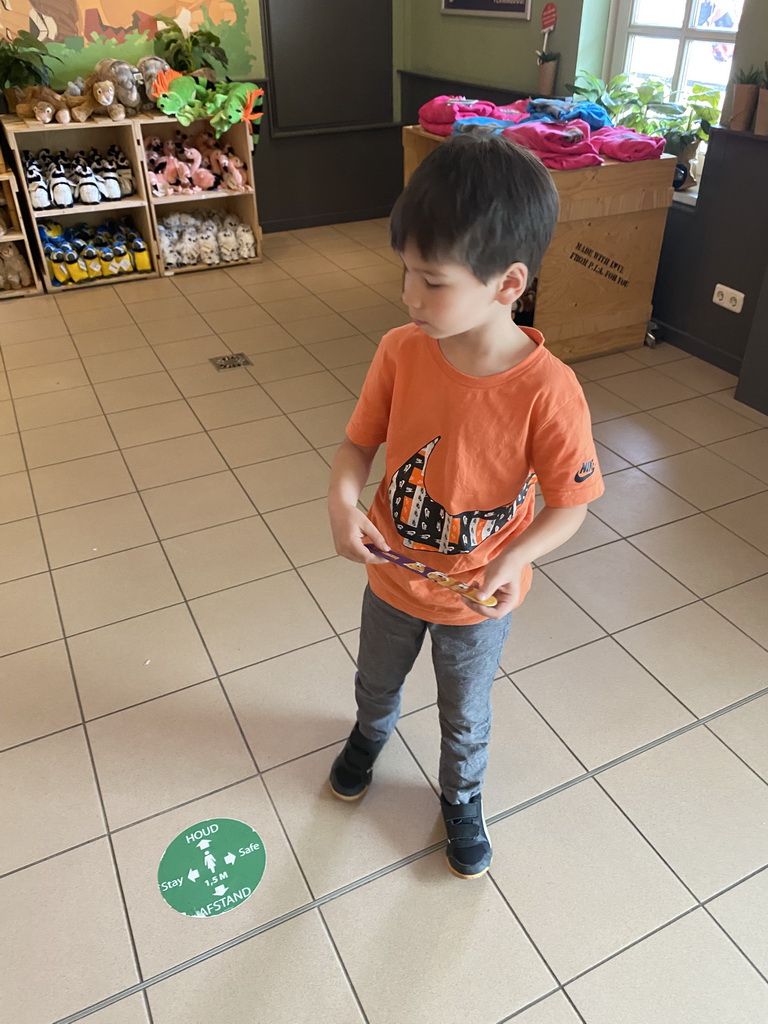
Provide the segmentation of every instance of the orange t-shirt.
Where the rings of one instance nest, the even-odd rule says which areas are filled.
[[[363,447],[386,443],[386,473],[368,514],[393,550],[466,583],[482,582],[484,567],[533,521],[536,481],[548,507],[585,505],[603,493],[586,399],[573,371],[545,349],[540,331],[524,329],[538,349],[505,373],[481,378],[463,375],[446,360],[438,343],[412,324],[391,331],[381,340],[346,432],[350,440]],[[378,597],[412,616],[437,624],[471,624],[483,618],[468,608],[460,596],[400,566],[387,564],[368,567],[370,587]],[[532,572],[528,565],[522,580],[522,596],[529,590]]]

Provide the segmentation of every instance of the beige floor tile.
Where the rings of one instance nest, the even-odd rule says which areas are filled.
[[[149,346],[107,354],[85,357],[83,361],[91,381],[95,384],[132,377],[144,375],[162,371],[163,366]]]
[[[316,447],[329,446],[333,444],[339,445],[345,437],[346,427],[357,404],[356,399],[315,409],[291,414],[290,419],[308,440]]]
[[[572,368],[588,380],[599,380],[624,373],[638,370],[637,361],[628,353],[618,353],[609,355],[580,360],[572,365]]]
[[[695,399],[656,409],[652,415],[657,419],[701,444],[712,444],[736,436],[754,431],[756,427],[754,422],[746,417],[734,412],[708,397],[700,397]]]
[[[731,531],[763,552],[768,555],[768,490],[762,493],[725,505],[710,512],[713,518]],[[737,497],[736,493],[731,493],[730,497]]]
[[[86,386],[56,393],[19,399],[14,404],[21,431],[26,431],[47,426],[95,417],[101,414],[101,408],[96,398],[95,392],[91,386]]]
[[[112,328],[108,331],[102,330],[86,331],[74,334],[73,339],[81,357],[91,357],[136,348],[146,347],[148,343],[138,326],[132,323]]]
[[[214,677],[214,671],[190,614],[182,604],[168,608],[84,633],[69,639],[69,647],[85,716],[92,719]]]
[[[722,442],[710,447],[714,453],[726,459],[745,471],[768,483],[768,430],[761,430]]]
[[[601,382],[604,388],[641,409],[650,409],[696,397],[697,392],[656,369],[646,368],[637,371],[606,379]]]
[[[591,503],[591,509],[596,516],[623,536],[627,536],[696,514],[696,508],[636,468],[632,468],[612,475],[610,483],[602,497]]]
[[[3,301],[0,305],[0,324],[4,327],[33,319],[38,319],[47,316],[55,316],[59,313],[55,297],[51,296],[38,296],[31,299],[27,298],[23,301]]]
[[[82,362],[78,359],[71,359],[63,362],[51,363],[41,366],[9,371],[8,376],[9,385],[14,399],[58,391],[74,387],[80,387],[89,383]]]
[[[254,767],[218,681],[213,680],[89,722],[88,729],[110,829],[117,828],[242,780],[254,773]]]
[[[15,474],[25,470],[25,462],[21,442],[18,435],[12,434],[4,436],[0,436],[0,477],[6,475]]]
[[[90,1015],[91,1024],[151,1024],[145,1008],[144,995],[138,994],[123,999],[102,1010]]]
[[[254,515],[254,508],[237,481],[230,472],[222,472],[147,490],[143,494],[147,509],[161,539],[197,531]]]
[[[710,397],[719,404],[743,417],[745,417],[762,427],[768,427],[768,415],[753,409],[735,398],[735,389],[731,388],[726,390],[714,393]]]
[[[413,1024],[467,1020],[489,1022],[499,1020],[555,988],[552,977],[490,880],[485,878],[472,885],[458,885],[446,869],[442,852],[433,854],[329,903],[322,911],[371,1024],[385,1024],[401,1020]],[[415,943],[402,940],[416,929],[419,937]],[[397,985],[381,984],[383,978],[398,979]],[[375,907],[386,907],[386,913],[376,912]]]
[[[686,520],[634,536],[632,543],[700,597],[705,597],[758,576],[768,571],[768,559],[751,546],[703,514]]]
[[[219,472],[227,467],[209,437],[203,434],[193,434],[186,436],[127,449],[123,455],[139,489],[146,489]]]
[[[379,331],[383,332],[407,323],[409,319],[408,315],[401,309],[389,302],[378,302],[364,308],[347,311],[344,315],[357,329],[364,332]]]
[[[48,514],[40,518],[51,567],[56,568],[151,543],[157,538],[138,495],[130,494]]]
[[[619,539],[619,534],[603,523],[596,515],[588,511],[585,521],[575,536],[559,548],[537,560],[537,564],[544,565],[556,560],[610,543]]]
[[[264,303],[264,308],[278,323],[287,324],[294,321],[323,316],[328,313],[328,307],[324,301],[310,294],[300,297],[287,298],[276,301],[269,301]]]
[[[0,722],[0,750],[78,724],[80,715],[64,643],[58,641],[5,657],[0,663],[0,702],[5,710]]]
[[[632,358],[637,360],[645,365],[654,366],[679,359],[690,358],[683,350],[677,348],[670,344],[662,342],[658,342],[653,348],[645,345],[639,348],[631,350],[630,354]]]
[[[290,563],[259,517],[253,517],[188,534],[165,542],[164,546],[185,596],[190,599],[219,591],[291,569]]]
[[[6,401],[10,400],[11,397],[6,375],[4,369],[0,373],[0,400]]]
[[[130,410],[109,415],[108,419],[120,447],[124,448],[142,445],[200,432],[204,429],[186,402],[180,400],[153,406],[151,416],[147,416],[146,409]]]
[[[62,636],[62,632],[49,574],[45,573],[0,585],[0,656],[57,640]]]
[[[330,369],[353,366],[364,363],[369,364],[375,353],[377,347],[362,334],[313,345],[309,349],[322,365]]]
[[[539,571],[534,571],[532,589],[519,610],[515,612],[511,631],[502,655],[501,666],[504,671],[511,672],[588,643],[604,635],[603,631],[555,585]],[[553,571],[556,566],[549,566],[547,572]],[[565,566],[568,562],[556,563]]]
[[[483,806],[485,818],[503,812],[582,774],[585,770],[505,677],[495,681],[492,695],[494,720],[489,751],[489,766],[483,789]],[[436,793],[440,792],[439,776],[440,732],[437,709],[434,705],[400,719],[398,731],[425,772]]]
[[[232,279],[224,268],[213,269],[208,268],[202,272],[178,274],[174,276],[174,285],[177,291],[185,296],[196,295],[210,291],[218,291],[232,287]]]
[[[362,364],[342,367],[333,370],[334,376],[338,379],[355,395],[359,397],[371,364],[367,362]]]
[[[765,974],[768,969],[768,932],[765,928],[765,921],[768,916],[768,872],[764,871],[743,883],[707,905],[709,910],[756,966]]]
[[[190,398],[189,403],[206,430],[210,430],[275,416],[281,414],[279,409],[260,386],[253,385],[230,391]]]
[[[297,246],[283,252],[269,255],[273,260],[290,275],[299,280],[309,276],[331,272],[337,269],[336,263],[324,257],[319,256],[316,251],[307,246],[302,250]]]
[[[768,699],[764,696],[711,722],[709,728],[766,781],[768,781],[768,750],[765,743],[766,729],[768,725]]]
[[[53,362],[61,362],[78,358],[78,353],[69,337],[65,336],[48,340],[8,346],[3,345],[3,356],[6,370],[13,370],[46,365]]]
[[[696,902],[622,814],[593,781],[586,781],[546,800],[492,827],[491,833],[494,846],[493,876],[553,971],[563,980],[582,972],[691,907]]]
[[[3,346],[8,347],[14,344],[41,341],[46,341],[50,338],[65,336],[68,332],[67,325],[59,313],[40,309],[35,312],[34,317],[24,319],[23,323],[17,322],[4,331]],[[7,308],[7,302],[2,302],[3,308]]]
[[[153,544],[55,570],[53,574],[66,632],[71,635],[177,603],[182,597],[159,544]]]
[[[285,413],[292,413],[337,403],[351,398],[351,393],[328,371],[287,379],[264,384],[265,389]]]
[[[45,572],[49,569],[38,523],[35,519],[31,518],[0,525],[0,584]]]
[[[402,270],[394,266],[391,269],[397,273],[398,279],[373,285],[372,289],[376,294],[397,306],[407,313],[407,308],[402,301],[403,290],[402,285]]]
[[[174,319],[194,315],[195,305],[177,293],[173,298],[169,296],[145,301],[131,303],[130,312],[135,322],[141,326],[147,322],[161,326],[165,320]]]
[[[27,869],[23,873],[0,879],[0,891],[7,925],[0,936],[0,988],[4,995],[4,1012],[14,1024],[38,1024],[63,1018],[135,984],[138,980],[108,842],[104,839]],[[87,965],[87,969],[73,970],[73,965]]]
[[[253,778],[117,833],[114,837],[115,850],[141,966],[145,976],[156,974],[309,902],[310,896],[281,827],[260,780]],[[214,817],[229,817],[246,822],[256,829],[264,844],[267,860],[264,876],[255,894],[232,911],[197,922],[164,906],[157,891],[157,869],[164,850],[173,839],[190,825]],[[158,1024],[182,1024],[188,1017],[172,1014],[157,1018]],[[246,1005],[244,1022],[251,1023],[253,1006]],[[232,1024],[240,1018],[222,1015],[222,1021]],[[208,1012],[211,1003],[204,1000],[201,1005]],[[254,974],[263,982],[262,972]],[[220,953],[210,962],[217,963]],[[232,991],[241,992],[239,984]]]
[[[329,467],[316,452],[311,451],[272,460],[268,465],[258,464],[236,470],[236,474],[260,512],[267,512],[323,497],[327,493],[330,476]]]
[[[432,662],[431,640],[428,631],[424,638],[424,644],[411,672],[408,676],[402,691],[402,701],[401,714],[406,715],[434,704],[437,698],[435,674]],[[360,628],[342,634],[340,638],[356,664],[358,659]]]
[[[705,899],[765,864],[765,852],[768,839],[768,787],[712,734],[701,727],[680,736],[601,774],[600,781],[658,852],[700,899]]]
[[[740,1024],[768,1015],[768,987],[702,909],[651,937],[568,987],[568,991],[578,1009],[591,1024],[647,1024],[651,1021],[672,1021],[676,1024]]]
[[[613,632],[693,602],[693,595],[650,560],[625,542],[618,542],[591,552],[587,552],[547,565],[546,572],[570,597],[608,632]],[[563,628],[556,618],[547,628],[555,633]],[[686,520],[680,524],[686,531],[693,520]],[[594,636],[585,636],[581,642],[570,646],[579,646]]]
[[[356,287],[359,279],[352,275],[337,269],[335,271],[303,277],[301,281],[302,285],[311,292],[322,296],[325,292],[330,292],[349,287]]]
[[[0,436],[17,433],[17,425],[12,402],[9,400],[0,402]]]
[[[387,266],[388,261],[368,248],[363,248],[349,252],[333,254],[332,261],[336,266],[348,271],[357,270],[364,267],[378,267]]]
[[[395,266],[387,262],[383,265],[378,265],[356,268],[351,271],[352,276],[357,280],[371,286],[392,282],[401,287],[402,283],[403,272],[401,267]]]
[[[155,320],[151,319],[143,321],[140,326],[141,331],[150,344],[155,345],[163,344],[186,339],[202,337],[211,334],[211,327],[201,315],[193,311],[183,315]]]
[[[133,323],[131,315],[124,305],[120,304],[94,310],[88,309],[78,312],[64,312],[63,317],[69,331],[73,334],[95,330],[109,331],[113,328]]]
[[[632,463],[639,464],[662,458],[695,448],[694,442],[682,434],[661,422],[649,413],[638,413],[596,424],[593,435],[612,451]]]
[[[174,370],[169,373],[183,395],[188,398],[238,389],[252,385],[253,379],[244,366],[223,372],[217,371],[213,365],[209,363],[191,366]]]
[[[327,502],[324,498],[265,514],[264,518],[295,566],[300,566],[330,558],[336,554],[327,513]]]
[[[276,656],[329,637],[333,633],[296,574],[286,573],[279,576],[247,584],[192,601],[191,608],[218,672],[229,672]]]
[[[257,1005],[260,1018],[273,1024],[293,1024],[301,1020],[310,1020],[315,1024],[364,1024],[352,990],[317,911],[312,911],[229,950],[152,988],[149,997],[153,1014],[168,1023],[207,1024],[210,1015],[205,1006],[216,1005],[222,1018],[233,1023],[246,1021]],[[301,983],[297,984],[296,963],[301,963]],[[253,963],[259,963],[258,971],[253,970]]]
[[[256,318],[262,312],[249,293],[238,286],[208,290],[197,293],[189,293],[189,301],[200,313],[207,317],[211,314],[225,317],[229,310],[239,310],[252,312]]]
[[[181,396],[180,392],[169,375],[164,372],[151,374],[96,385],[95,389],[105,413],[109,414],[134,409],[147,407],[179,400]]]
[[[207,311],[202,315],[209,329],[220,335],[225,331],[240,331],[246,329],[252,330],[258,327],[277,326],[277,324],[264,308],[254,302],[244,293],[251,304],[213,311]]]
[[[121,282],[119,294],[124,303],[131,304],[153,300],[178,298],[179,292],[176,281],[189,279],[188,275],[183,278],[145,279],[132,282]]]
[[[252,299],[261,304],[299,298],[309,297],[312,293],[296,280],[290,278],[271,282],[264,282],[248,286],[245,289]]]
[[[177,369],[199,364],[207,364],[210,358],[229,354],[229,348],[215,335],[209,334],[204,337],[174,342],[154,346],[155,353],[166,369]]]
[[[287,279],[289,275],[283,270],[269,260],[265,260],[262,264],[229,268],[225,272],[229,278],[241,287],[247,287],[254,284]]]
[[[359,284],[355,287],[323,293],[323,301],[333,309],[342,313],[349,311],[363,309],[379,304],[380,297],[372,288]]]
[[[276,459],[306,451],[312,446],[285,415],[218,429],[211,431],[211,437],[231,467],[239,467],[268,460]]]
[[[711,509],[766,489],[767,484],[749,475],[705,448],[701,448],[656,462],[644,464],[643,468],[645,472],[701,510]],[[735,506],[729,505],[717,512],[727,514],[727,510]],[[720,515],[716,513],[716,518],[721,521]]]
[[[325,746],[345,740],[354,722],[354,664],[341,642],[335,637],[226,676],[222,680],[236,715],[260,770],[264,771]]]
[[[325,560],[306,565],[299,572],[336,631],[340,633],[359,628],[363,593],[367,584],[367,575],[363,566],[339,557],[331,557]]]
[[[23,432],[22,437],[27,463],[30,470],[49,465],[80,459],[116,450],[117,446],[106,419],[102,414],[94,417],[38,428]]]
[[[112,286],[106,286],[81,292],[76,289],[62,289],[56,295],[56,301],[63,315],[70,313],[119,308],[123,306],[122,300],[124,296],[122,286],[119,292]]]
[[[315,358],[307,350],[297,347],[252,356],[253,367],[249,371],[258,382],[263,383],[282,380],[312,373],[323,370],[323,364]]]
[[[0,798],[3,820],[14,824],[7,831],[0,852],[0,873],[9,872],[90,840],[106,832],[89,754],[82,725],[6,751],[0,755]]]
[[[230,331],[219,330],[219,336],[232,352],[244,352],[253,360],[254,355],[288,348],[297,347],[297,342],[284,328],[276,324],[271,324]]]
[[[375,782],[362,802],[352,805],[339,800],[332,795],[328,781],[330,767],[340,748],[325,749],[269,771],[264,778],[292,845],[315,896],[325,894],[442,840],[444,833],[438,802],[434,793],[399,737],[394,734],[377,760]],[[397,828],[382,828],[382,823],[397,820]]]
[[[588,403],[593,424],[637,413],[636,406],[612,393],[600,384],[595,382],[587,382],[583,387],[583,391]]]
[[[694,718],[660,684],[609,637],[513,675],[514,681],[555,731],[590,770],[690,723]]]
[[[24,471],[14,474],[0,475],[0,523],[8,522],[34,515],[35,511],[28,474]]]
[[[768,616],[764,613],[768,605],[768,574],[708,598],[708,603],[764,647],[768,648]]]
[[[514,1018],[516,1024],[579,1024],[580,1020],[565,997],[562,993],[556,993],[535,1005],[527,1011]]]
[[[691,358],[686,360],[670,362],[659,367],[660,372],[702,394],[708,394],[736,386],[738,382],[737,377],[699,358]]]
[[[335,312],[310,318],[290,322],[287,329],[296,340],[305,345],[313,344],[345,337],[359,333],[357,329],[347,320]]]
[[[40,514],[133,492],[135,488],[119,453],[112,452],[87,458],[34,470],[29,474]]]

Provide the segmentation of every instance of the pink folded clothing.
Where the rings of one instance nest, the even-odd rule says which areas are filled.
[[[607,127],[592,133],[591,139],[598,151],[608,158],[626,162],[633,162],[660,158],[665,149],[665,141],[663,137],[658,137],[643,135],[631,129],[620,127]]]
[[[426,130],[438,135],[449,136],[455,121],[465,116],[480,116],[491,117],[496,109],[496,105],[488,101],[476,100],[469,100],[461,96],[449,96],[443,95],[435,98],[422,106],[419,111],[419,123]]]
[[[533,151],[549,169],[566,170],[603,164],[603,160],[590,138],[590,129],[587,123],[578,119],[569,122],[553,123],[539,121],[527,122],[504,129],[503,134]]]

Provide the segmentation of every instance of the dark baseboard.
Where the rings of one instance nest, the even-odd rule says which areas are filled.
[[[696,337],[671,326],[654,316],[654,322],[658,327],[658,338],[680,349],[709,363],[737,376],[740,374],[742,360],[737,356],[723,351]]]
[[[262,221],[261,226],[265,234],[276,232],[298,230],[304,228],[389,217],[391,210],[391,205],[375,208],[369,208],[353,211],[346,210],[330,213],[325,212],[310,216],[268,221]]]

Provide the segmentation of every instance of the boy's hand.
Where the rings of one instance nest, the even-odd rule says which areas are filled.
[[[496,606],[489,607],[464,599],[467,606],[480,615],[492,619],[502,619],[520,604],[521,579],[524,567],[524,563],[508,553],[503,553],[486,566],[483,584],[477,586],[478,596],[483,599],[495,596],[498,602]]]
[[[366,564],[387,564],[387,560],[377,557],[364,546],[365,541],[372,543],[381,550],[389,552],[390,548],[381,534],[365,515],[355,506],[343,506],[332,509],[330,513],[330,521],[336,553],[354,562]]]

